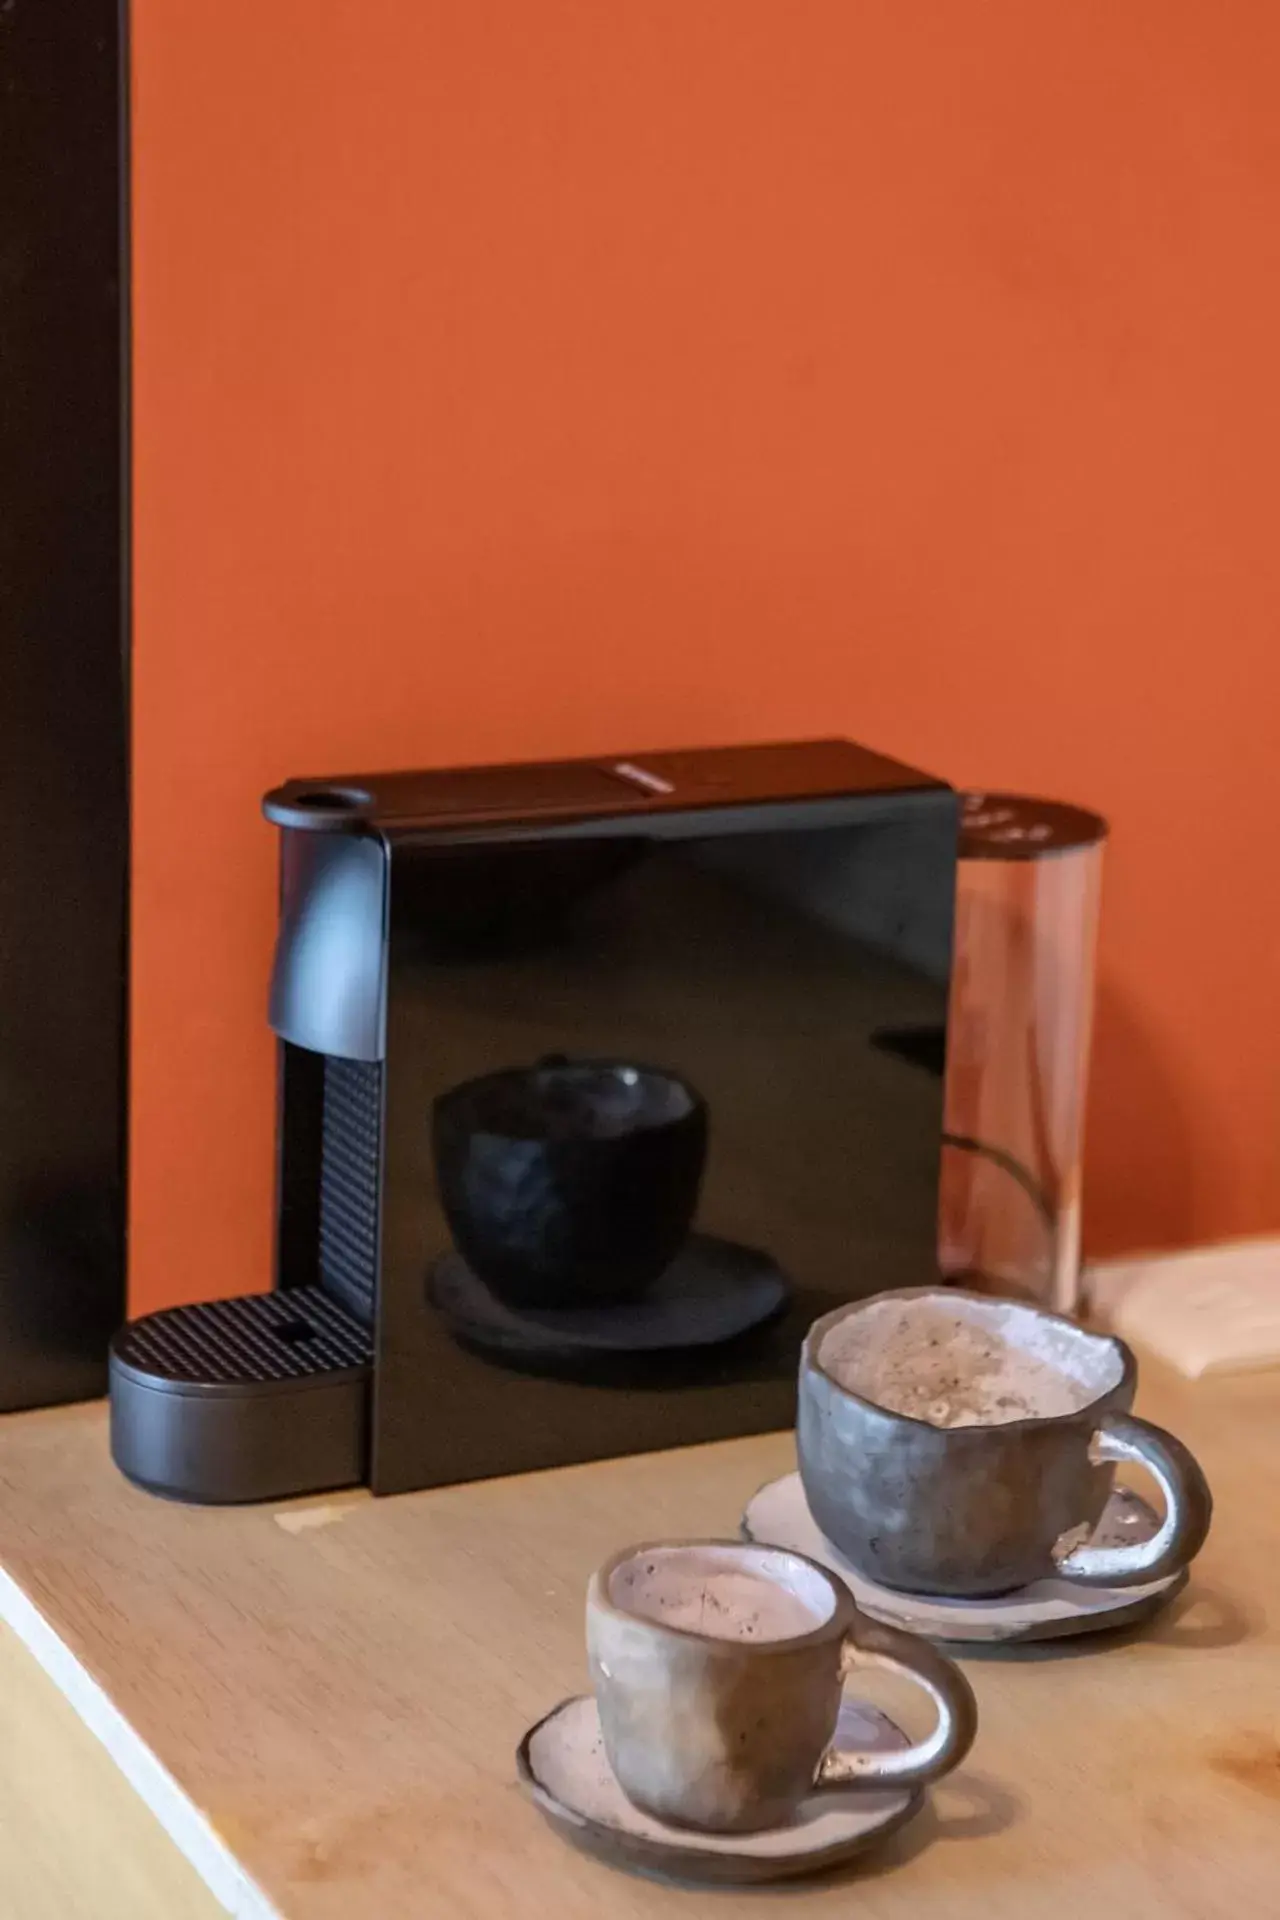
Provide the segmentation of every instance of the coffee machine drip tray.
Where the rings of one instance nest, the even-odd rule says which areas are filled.
[[[624,1355],[713,1346],[728,1342],[768,1322],[781,1312],[789,1299],[789,1285],[769,1255],[710,1235],[694,1233],[666,1271],[636,1299],[600,1306],[557,1309],[513,1307],[502,1302],[456,1253],[445,1255],[433,1268],[428,1287],[428,1298],[458,1338],[499,1357],[526,1364],[608,1354]]]
[[[285,1497],[358,1483],[367,1473],[369,1397],[373,1349],[372,1333],[320,1287],[305,1287],[163,1310],[127,1324],[115,1337],[110,1352],[112,1458],[125,1474],[152,1491],[201,1503],[233,1503]]]

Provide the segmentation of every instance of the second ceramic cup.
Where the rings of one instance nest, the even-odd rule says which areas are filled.
[[[977,1729],[974,1697],[960,1670],[924,1642],[861,1615],[845,1585],[813,1560],[781,1549],[726,1540],[634,1545],[617,1554],[591,1578],[587,1601],[588,1650],[607,1756],[619,1784],[632,1803],[666,1823],[723,1832],[748,1832],[781,1825],[817,1787],[909,1787],[935,1780],[961,1763]],[[845,1677],[865,1668],[889,1668],[913,1680],[933,1702],[937,1724],[925,1740],[892,1752],[831,1749]]]
[[[1168,1577],[1189,1563],[1204,1543],[1213,1509],[1209,1490],[1196,1460],[1176,1437],[1132,1415],[1137,1363],[1124,1343],[1028,1305],[947,1288],[884,1293],[816,1320],[805,1341],[800,1368],[797,1449],[809,1509],[825,1537],[868,1579],[906,1592],[975,1597],[1000,1594],[1052,1575],[1089,1585],[1133,1586]],[[1112,1490],[1115,1462],[1145,1466],[1161,1489],[1166,1513],[1153,1538],[1117,1547],[1088,1544]]]

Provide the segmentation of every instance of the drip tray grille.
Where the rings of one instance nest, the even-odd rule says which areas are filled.
[[[372,1336],[322,1289],[313,1287],[166,1309],[128,1325],[115,1340],[113,1352],[116,1363],[167,1384],[201,1386],[265,1385],[368,1366],[372,1359]]]

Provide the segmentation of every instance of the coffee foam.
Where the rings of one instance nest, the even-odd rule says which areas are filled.
[[[840,1386],[879,1406],[941,1428],[1003,1424],[1028,1418],[1049,1418],[1079,1412],[1119,1382],[1123,1366],[1115,1349],[1078,1329],[1044,1317],[1018,1303],[947,1296],[943,1292],[909,1300],[886,1298],[849,1314],[825,1333],[818,1351],[819,1364]]]
[[[759,1643],[783,1641],[813,1632],[830,1617],[835,1605],[829,1584],[817,1571],[785,1552],[760,1547],[707,1544],[690,1546],[658,1546],[632,1557],[614,1570],[609,1580],[609,1597],[614,1606],[637,1617],[706,1638]]]

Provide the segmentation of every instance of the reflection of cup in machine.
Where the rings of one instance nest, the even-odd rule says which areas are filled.
[[[433,1144],[439,1194],[455,1244],[475,1275],[505,1304],[519,1308],[593,1307],[634,1299],[669,1266],[686,1240],[696,1208],[707,1150],[707,1108],[698,1093],[673,1073],[623,1062],[553,1058],[529,1068],[498,1071],[454,1088],[434,1103]]]
[[[1092,1021],[1095,953],[1105,822],[1077,807],[1007,795],[968,795],[962,810],[952,982],[948,1025],[939,1256],[943,1273],[973,1286],[1017,1294],[1067,1314],[1079,1304],[1080,1204],[1084,1107]]]
[[[434,1103],[433,1142],[437,1190],[457,1251],[435,1263],[428,1295],[462,1344],[506,1364],[531,1370],[599,1368],[610,1360],[694,1351],[731,1341],[774,1318],[788,1300],[787,1282],[769,1255],[693,1228],[709,1142],[707,1103],[683,1078],[669,1071],[613,1060],[571,1060],[555,1055],[530,1068],[499,1071],[453,1088]]]

